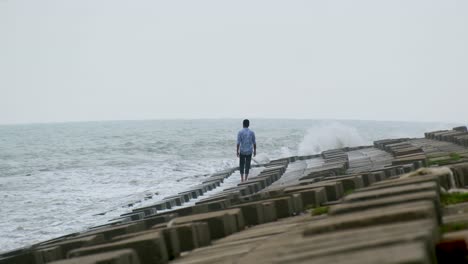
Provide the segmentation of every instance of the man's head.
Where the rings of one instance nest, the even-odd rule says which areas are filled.
[[[244,128],[248,128],[250,123],[248,119],[244,119],[246,120],[243,120],[243,126]]]

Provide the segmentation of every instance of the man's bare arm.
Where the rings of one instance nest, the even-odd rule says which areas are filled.
[[[256,144],[252,145],[254,146],[254,154],[253,152],[254,156],[253,154],[254,158],[256,155]]]
[[[237,157],[239,157],[240,153],[239,152],[240,144],[237,144]]]

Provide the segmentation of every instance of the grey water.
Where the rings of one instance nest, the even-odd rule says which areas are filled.
[[[103,223],[133,209],[123,206],[130,202],[138,201],[151,194],[154,201],[182,191],[201,182],[204,175],[236,166],[237,162],[235,145],[237,132],[242,126],[242,120],[221,119],[217,120],[177,120],[121,121],[11,125],[0,125],[0,252],[6,251],[88,228]],[[251,128],[256,134],[258,148],[256,160],[265,162],[271,159],[297,155],[315,154],[327,149],[346,146],[371,145],[374,140],[386,138],[409,137],[423,137],[423,133],[430,130],[450,128],[459,124],[361,121],[318,120],[251,119]],[[96,215],[106,211],[105,215]]]

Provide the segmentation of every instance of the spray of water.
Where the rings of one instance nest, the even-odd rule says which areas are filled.
[[[325,150],[339,148],[363,145],[370,144],[361,137],[356,128],[344,125],[336,122],[318,126],[310,128],[307,132],[302,141],[298,147],[298,155],[304,155],[317,154]]]

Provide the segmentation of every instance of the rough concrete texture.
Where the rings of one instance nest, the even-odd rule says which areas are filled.
[[[133,250],[129,249],[124,249],[122,250],[114,251],[98,254],[87,256],[69,259],[58,261],[50,262],[46,262],[53,264],[100,264],[104,263],[109,264],[140,264],[137,254]]]

